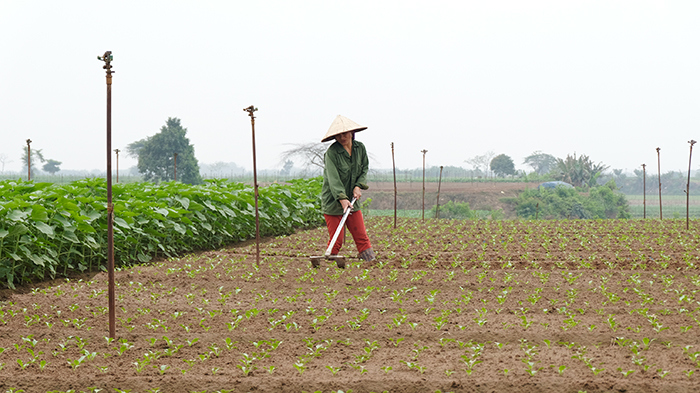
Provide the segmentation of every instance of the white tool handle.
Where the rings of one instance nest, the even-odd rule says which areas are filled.
[[[332,238],[330,243],[324,255],[326,257],[330,256],[333,248],[337,239],[343,228],[345,222],[352,209],[353,206],[356,200],[354,197],[350,203],[350,207],[346,210],[339,224],[333,237]]]

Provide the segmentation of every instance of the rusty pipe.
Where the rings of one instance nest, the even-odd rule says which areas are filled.
[[[119,181],[119,154],[120,150],[119,149],[115,149],[116,157],[116,183],[120,182]]]
[[[691,169],[692,152],[693,146],[696,142],[695,140],[691,140],[687,142],[690,144],[689,162],[688,177],[686,192],[686,230],[689,230],[689,192]]]
[[[260,257],[260,236],[259,213],[259,194],[257,178],[256,157],[255,132],[255,119],[254,112],[259,110],[252,105],[243,110],[247,111],[251,119],[252,135],[253,162],[254,190],[255,211],[256,233],[256,266],[259,267]]]
[[[398,227],[397,226],[397,191],[396,170],[394,152],[394,144],[393,142],[391,143],[392,159],[393,174],[394,184],[394,228]]]
[[[177,182],[177,161],[178,153],[174,153],[174,181]]]
[[[642,164],[643,172],[643,217],[645,220],[646,216],[646,164]]]
[[[658,160],[658,173],[659,193],[659,202],[660,220],[663,219],[662,210],[662,204],[661,185],[661,181],[660,160],[660,148],[658,147],[656,148]]]
[[[439,206],[441,185],[441,181],[443,169],[443,166],[440,166],[440,171],[439,178],[437,195],[436,208],[436,214],[435,218],[438,219],[439,219]]]
[[[113,232],[114,210],[112,199],[112,190],[111,145],[111,125],[112,121],[111,116],[111,105],[112,77],[111,62],[113,58],[111,51],[106,51],[102,57],[98,56],[98,60],[104,61],[105,65],[103,67],[106,71],[107,97],[106,141],[107,161],[107,211],[108,253],[107,257],[108,283],[109,323],[109,330],[110,338],[114,339],[116,335],[115,294],[114,271],[114,245]]]
[[[423,173],[422,194],[422,220],[424,220],[425,206],[425,154],[428,152],[425,149],[421,151],[423,154]]]
[[[27,157],[28,175],[27,180],[30,181],[31,181],[31,150],[30,145],[32,141],[30,140],[32,139],[28,139],[26,140],[27,146]]]

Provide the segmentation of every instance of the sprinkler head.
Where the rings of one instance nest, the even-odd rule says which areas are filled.
[[[111,51],[108,51],[102,56],[97,55],[97,59],[101,61],[111,61],[113,60],[113,56]]]

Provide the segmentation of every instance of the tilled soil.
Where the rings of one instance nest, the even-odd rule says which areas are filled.
[[[451,201],[455,203],[468,203],[473,210],[501,210],[506,218],[516,218],[514,205],[507,202],[508,198],[516,198],[518,194],[527,189],[537,188],[538,183],[478,182],[468,183],[444,182],[440,184],[433,182],[426,183],[424,196],[422,182],[397,182],[397,207],[400,211],[404,209],[415,210],[422,209],[424,201],[426,210],[430,209],[437,203],[438,187],[440,191],[440,204],[443,205]],[[368,190],[363,191],[363,198],[372,199],[369,209],[394,209],[394,184],[385,182],[370,182]]]
[[[311,269],[308,256],[323,254],[326,232],[323,228],[263,242],[260,265],[256,267],[255,245],[250,243],[129,268],[116,272],[116,340],[109,340],[106,273],[44,283],[31,288],[0,292],[0,389],[10,392],[88,391],[175,392],[273,391],[434,392],[626,392],[695,392],[700,390],[700,352],[699,277],[698,222],[686,232],[684,220],[586,221],[449,221],[400,219],[395,229],[392,218],[371,218],[366,224],[379,259],[368,263],[350,259],[345,270],[325,261],[319,269]],[[349,238],[343,250],[352,256],[354,244]]]

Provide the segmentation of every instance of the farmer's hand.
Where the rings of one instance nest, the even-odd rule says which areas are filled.
[[[353,197],[357,200],[359,200],[361,197],[362,193],[360,188],[356,186],[353,190]]]
[[[340,202],[344,212],[349,208],[351,207],[351,204],[349,200],[345,199],[341,199]]]

